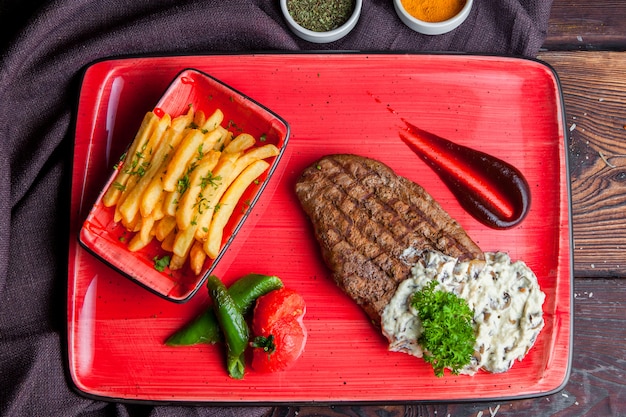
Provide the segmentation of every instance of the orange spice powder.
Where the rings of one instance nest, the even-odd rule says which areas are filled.
[[[405,10],[414,17],[420,20],[428,22],[441,22],[450,19],[459,13],[466,3],[466,0],[400,0]]]

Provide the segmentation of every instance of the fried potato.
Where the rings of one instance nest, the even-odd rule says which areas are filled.
[[[186,257],[194,241],[194,237],[196,228],[195,224],[185,229],[178,231],[175,238],[173,247],[172,252],[177,255],[181,257]]]
[[[178,270],[183,268],[185,263],[187,259],[187,256],[182,257],[178,255],[174,254],[173,254],[171,258],[169,266],[170,270]]]
[[[161,163],[165,158],[173,145],[172,141],[176,136],[171,134],[166,134],[166,130],[169,126],[169,115],[165,114],[162,119],[148,144],[145,151],[146,155],[141,163],[143,165],[142,170],[136,177],[130,178],[135,180],[134,186],[129,179],[128,188],[122,194],[118,203],[119,212],[126,221],[130,221],[140,209],[140,205],[145,192],[160,168]]]
[[[162,148],[165,153],[162,155],[155,156],[155,162],[160,161],[158,168],[151,178],[149,183],[143,193],[140,204],[141,216],[149,216],[162,200],[163,196],[163,189],[162,176],[166,173],[167,167],[173,156],[173,151],[179,144],[183,137],[185,131],[193,120],[193,113],[191,109],[187,114],[174,118],[166,134]]]
[[[129,221],[125,221],[124,219],[121,219],[122,224],[128,231],[135,232],[140,230],[141,224],[141,216],[137,214],[134,218]]]
[[[193,124],[198,127],[202,127],[207,119],[205,114],[203,111],[199,110],[200,111],[195,112],[193,119]]]
[[[123,161],[117,172],[116,176],[111,185],[102,198],[103,205],[107,207],[111,207],[117,204],[118,200],[122,193],[130,176],[128,168],[135,154],[137,149],[141,149],[147,142],[160,119],[152,112],[147,112],[142,121],[139,129],[130,147],[124,156]]]
[[[223,230],[231,216],[237,203],[249,185],[259,177],[263,172],[269,168],[269,163],[263,160],[258,160],[250,165],[236,178],[220,200],[219,209],[215,213],[209,228],[208,237],[204,244],[204,250],[211,259],[215,259],[217,256],[221,247],[223,235]]]
[[[216,151],[210,151],[195,168],[189,177],[189,184],[178,203],[178,207],[176,211],[176,218],[179,229],[184,229],[189,228],[195,216],[196,216],[206,209],[207,201],[202,192],[208,187],[214,186],[216,180],[213,176],[212,171],[218,163],[221,153]]]
[[[218,142],[226,133],[225,129],[220,127],[211,131],[207,131],[204,135],[202,146],[202,152],[201,157],[206,152],[212,150],[218,151],[218,149],[215,149],[215,146]]]
[[[175,191],[177,185],[180,178],[183,177],[188,167],[191,160],[198,157],[198,153],[202,151],[201,145],[204,138],[202,132],[196,129],[190,129],[175,152],[171,160],[169,161],[166,172],[163,178],[163,190],[170,192]]]
[[[129,251],[134,252],[138,251],[138,250],[142,249],[150,243],[153,238],[153,234],[148,234],[147,238],[141,233],[136,233],[130,241],[128,245]]]
[[[224,152],[229,153],[234,153],[241,152],[245,151],[255,145],[256,139],[251,135],[246,133],[242,133],[233,139],[228,145],[224,147]]]
[[[181,194],[178,189],[171,192],[165,192],[163,199],[162,210],[166,215],[175,217],[179,199]],[[187,180],[180,180],[183,188],[182,183]]]
[[[175,242],[176,235],[176,231],[173,229],[163,240],[161,243],[161,248],[166,251],[169,252],[173,252],[174,240]]]
[[[233,173],[235,169],[235,163],[238,158],[239,154],[224,154],[214,172],[213,176],[214,180],[214,185],[204,192],[203,195],[206,200],[206,206],[203,212],[199,214],[196,223],[196,230],[195,237],[199,240],[205,240],[208,234],[210,223],[220,199],[230,185],[232,181],[235,177]]]
[[[247,167],[258,160],[265,159],[278,155],[279,151],[277,147],[271,144],[269,144],[261,147],[255,148],[247,152],[237,159],[235,166],[234,176],[237,176]]]
[[[167,236],[168,236],[175,230],[176,224],[176,220],[174,216],[165,216],[160,220],[155,227],[155,237],[161,242],[165,240]]]
[[[164,114],[157,122],[146,143],[142,146],[137,148],[131,160],[131,164],[125,170],[129,177],[118,202],[118,207],[123,201],[134,188],[136,184],[146,175],[152,164],[152,159],[164,136],[164,132],[168,129],[171,123],[171,118],[168,114]]]
[[[189,262],[191,270],[197,275],[201,273],[207,256],[203,248],[203,244],[199,241],[195,240],[190,250],[189,255]]]
[[[221,127],[218,127],[225,132],[225,135],[221,137],[218,141],[214,146],[214,150],[218,150],[221,151],[232,141],[233,137],[233,133]]]
[[[141,235],[141,240],[147,242],[151,240],[154,235],[153,227],[155,223],[155,219],[150,216],[144,217],[142,219],[141,227],[138,233]]]
[[[211,131],[220,128],[224,118],[224,114],[220,109],[216,109],[203,123],[198,125],[203,130]]]

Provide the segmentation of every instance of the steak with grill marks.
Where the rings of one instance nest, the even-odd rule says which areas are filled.
[[[484,254],[463,229],[421,186],[396,174],[387,165],[375,160],[351,154],[338,154],[325,156],[304,170],[296,185],[296,193],[303,208],[311,221],[325,262],[330,269],[337,284],[364,309],[375,325],[380,326],[381,313],[395,292],[399,284],[410,275],[411,257],[426,249],[434,249],[451,256],[466,260],[473,259],[484,260]]]

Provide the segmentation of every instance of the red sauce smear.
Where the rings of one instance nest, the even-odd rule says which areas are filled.
[[[416,154],[434,170],[453,193],[463,208],[484,224],[496,229],[505,229],[513,227],[523,220],[527,213],[530,205],[530,191],[527,181],[518,169],[494,156],[460,145],[421,129],[403,120],[407,126],[406,130],[400,130],[400,137]]]
[[[153,112],[157,117],[162,118],[165,114],[164,110],[158,107],[154,108]]]

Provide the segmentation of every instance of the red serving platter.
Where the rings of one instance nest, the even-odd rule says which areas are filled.
[[[77,114],[72,187],[68,287],[68,350],[71,379],[77,390],[88,396],[113,400],[198,403],[301,403],[496,400],[531,397],[561,390],[570,374],[572,341],[572,236],[564,109],[557,76],[549,66],[534,60],[495,56],[343,53],[339,54],[279,54],[148,57],[108,60],[93,64],[84,73]],[[228,284],[248,272],[276,274],[305,297],[307,308],[305,322],[310,332],[305,352],[291,370],[268,375],[249,371],[243,380],[230,380],[224,369],[221,346],[165,347],[162,341],[209,305],[207,292],[200,289],[188,303],[178,304],[161,298],[116,272],[78,245],[79,230],[117,160],[145,113],[155,105],[175,75],[189,66],[205,72],[270,108],[288,122],[292,133],[283,159],[284,171],[273,190],[263,194],[214,271]],[[527,357],[505,374],[435,377],[431,368],[420,359],[388,351],[383,335],[371,325],[363,312],[335,285],[323,263],[310,224],[300,208],[293,189],[300,172],[318,158],[329,153],[352,153],[375,158],[422,185],[466,230],[484,251],[506,250],[513,259],[522,259],[533,269],[546,296],[544,307],[545,327]],[[488,228],[465,212],[434,172],[415,155],[398,136],[404,120],[430,132],[505,160],[521,170],[531,187],[532,201],[528,215],[518,226],[503,231]]]

